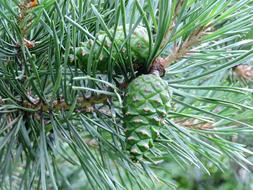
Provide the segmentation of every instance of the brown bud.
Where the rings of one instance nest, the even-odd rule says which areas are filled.
[[[251,66],[244,64],[240,65],[239,65],[234,68],[234,70],[233,70],[236,75],[237,76],[241,78],[242,79],[248,80],[252,80],[253,78],[253,70]]]

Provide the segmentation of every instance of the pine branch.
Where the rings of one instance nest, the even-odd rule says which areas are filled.
[[[35,99],[31,97],[30,98],[30,102],[26,101],[28,100],[20,101],[19,103],[21,107],[19,109],[17,106],[17,111],[24,110],[34,110],[36,112],[46,112],[46,113],[62,111],[67,111],[72,108],[73,105],[67,102],[62,98],[58,100],[53,101],[51,105],[41,102],[40,98]],[[74,112],[92,112],[94,106],[98,104],[103,104],[107,103],[110,98],[110,97],[105,95],[101,95],[99,96],[93,96],[89,98],[82,97],[78,97],[76,100]],[[8,100],[0,97],[0,107],[4,107],[9,104]]]
[[[205,31],[209,29],[209,26],[205,26],[207,27],[198,28],[200,29],[196,30],[190,34],[188,38],[180,45],[174,44],[174,47],[172,52],[171,55],[170,55],[163,59],[161,64],[165,67],[165,68],[170,66],[173,63],[181,58],[185,57],[191,50],[192,47],[199,44],[202,41],[201,38],[207,32]]]
[[[191,49],[202,42],[201,38],[205,35],[207,30],[211,27],[207,26],[206,27],[202,27],[197,30],[196,30],[190,34],[188,38],[181,44],[177,44],[177,42],[175,42],[173,49],[171,53],[171,54],[164,58],[159,57],[155,59],[150,70],[150,73],[154,73],[154,72],[158,71],[160,76],[164,76],[165,72],[165,68],[169,67],[171,64],[177,61],[182,58],[186,57],[189,52],[191,52]],[[167,41],[167,34],[164,39],[164,41]],[[170,31],[173,29],[169,28],[169,32]]]
[[[156,181],[167,182],[178,165],[190,167],[191,164],[208,172],[211,162],[216,168],[224,169],[226,164],[223,160],[232,160],[243,167],[251,164],[247,157],[253,154],[241,144],[229,141],[236,134],[251,134],[253,126],[252,90],[247,85],[228,80],[230,70],[234,67],[233,73],[247,80],[252,78],[252,69],[243,65],[250,57],[252,52],[242,48],[244,45],[251,46],[253,42],[241,38],[251,29],[253,14],[252,3],[248,0],[170,1],[166,0],[130,1],[62,1],[40,0],[40,7],[37,0],[27,1],[18,5],[16,1],[0,1],[0,89],[0,186],[8,189],[41,189],[73,188],[76,179],[81,179],[81,185],[85,184],[84,189],[157,189]],[[169,110],[159,132],[153,146],[138,163],[133,163],[127,150],[126,132],[122,119],[124,115],[120,100],[125,98],[126,86],[122,87],[120,92],[117,87],[131,82],[134,78],[147,73],[153,61],[151,72],[164,75],[165,86],[172,92],[172,106]],[[88,48],[89,52],[88,56],[72,54],[74,50],[80,43],[84,44],[93,39],[93,45],[87,44],[82,48]],[[152,133],[157,129],[152,119],[145,119],[145,127],[152,126]],[[145,30],[145,41],[142,34],[137,37],[133,29],[139,27]],[[157,166],[167,171],[166,179],[160,179],[160,171],[154,170]],[[132,57],[138,58],[142,55],[140,67],[134,68]],[[100,62],[99,57],[104,50],[107,58]],[[75,177],[75,168],[82,172],[82,176]],[[151,108],[158,105],[148,105],[146,97],[143,104]],[[130,125],[137,131],[139,119],[136,123]],[[179,163],[172,170],[167,164]],[[135,114],[139,117],[146,117],[145,113]],[[70,65],[68,58],[73,55],[73,61]],[[145,90],[146,81],[139,85]],[[145,92],[140,92],[137,99],[142,97]],[[148,134],[141,128],[142,136]],[[103,41],[97,38],[103,33]],[[143,54],[143,46],[148,54]],[[123,69],[115,69],[118,64]],[[109,40],[108,46],[106,46],[105,39]],[[143,112],[151,110],[145,107]],[[157,87],[155,81],[152,89]],[[174,186],[169,181],[168,186]],[[120,26],[121,33],[117,32]],[[12,183],[7,182],[9,177]],[[136,91],[141,90],[137,86]]]

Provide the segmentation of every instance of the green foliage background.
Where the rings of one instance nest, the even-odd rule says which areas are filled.
[[[185,189],[251,189],[252,175],[244,172],[251,169],[251,141],[253,124],[252,78],[235,75],[234,69],[239,65],[252,66],[252,46],[253,4],[252,0],[126,0],[41,0],[37,6],[31,7],[28,0],[0,0],[0,189],[44,189],[166,189],[170,188]],[[136,27],[141,25],[146,28],[149,38],[149,53],[140,73],[148,73],[154,61],[161,57],[166,68],[164,79],[173,93],[172,108],[161,131],[161,138],[157,141],[154,149],[148,154],[149,159],[134,164],[129,158],[129,154],[126,150],[121,108],[124,91],[121,87],[140,74],[134,70],[131,54],[131,39]],[[101,72],[96,66],[99,62],[99,55],[94,52],[95,47],[106,48],[96,40],[101,30],[112,41],[112,48],[105,49],[109,57],[105,71]],[[94,42],[86,64],[86,70],[79,69],[82,62],[74,57],[74,63],[68,63],[73,50],[88,39]],[[123,26],[125,41],[120,47],[114,42],[118,26]],[[128,51],[125,59],[120,51],[124,48]],[[115,65],[119,66],[121,72],[115,72]]]

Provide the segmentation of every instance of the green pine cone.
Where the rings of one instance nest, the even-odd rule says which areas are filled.
[[[126,139],[126,149],[130,152],[131,158],[135,161],[142,159],[145,153],[149,151],[153,146],[153,142],[159,135],[159,131],[167,115],[167,113],[171,107],[170,103],[171,99],[171,92],[167,85],[165,81],[158,76],[151,74],[143,75],[137,78],[130,83],[127,89],[126,95],[124,99],[123,105],[124,123]]]
[[[134,69],[137,69],[143,66],[143,64],[147,61],[149,54],[149,40],[146,28],[142,27],[143,26],[138,26],[132,34],[130,39],[131,57],[134,65]],[[106,72],[108,68],[109,56],[105,49],[109,52],[111,48],[112,43],[108,36],[107,36],[105,32],[100,32],[97,37],[98,42],[102,44],[105,39],[103,50],[98,44],[95,44],[92,57],[96,58],[97,63],[92,66],[96,65],[97,70],[101,71],[102,73]],[[80,47],[76,47],[74,52],[71,53],[70,58],[70,63],[73,63],[74,57],[78,61],[79,67],[83,70],[87,70],[88,63],[88,59],[91,51],[94,44],[94,40],[88,40],[87,42],[83,42]],[[120,51],[120,53],[125,62],[128,62],[128,55],[125,40],[126,40],[122,26],[118,26],[117,30],[114,43],[115,43]],[[114,45],[112,51],[112,55],[117,61],[115,62],[119,63],[119,58],[119,54]],[[118,65],[116,63],[115,68],[116,73],[120,70]],[[127,71],[130,71],[130,65],[125,65]],[[113,31],[110,32],[113,33]],[[128,29],[128,24],[127,27]],[[128,30],[127,33],[128,35]]]

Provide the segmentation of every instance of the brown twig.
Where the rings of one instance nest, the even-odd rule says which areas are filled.
[[[29,49],[36,47],[35,46],[35,41],[31,41],[26,39],[24,39],[24,45]]]
[[[184,120],[176,121],[177,124],[179,124],[184,127],[187,128],[202,130],[204,130],[213,129],[214,127],[212,123],[208,122],[198,121],[200,120],[194,119],[186,119]]]
[[[66,111],[70,109],[72,105],[68,103],[62,98],[59,100],[55,100],[51,105],[45,104],[39,101],[39,99],[34,101],[33,100],[34,104],[30,103],[31,102],[25,101],[23,103],[23,107],[31,109],[42,110],[43,112],[58,111],[62,110]],[[97,104],[102,104],[106,103],[109,98],[108,96],[95,96],[89,98],[81,97],[77,98],[76,107],[76,111],[83,112],[81,111],[90,112],[91,109],[92,111],[92,107]]]
[[[156,58],[151,67],[150,72],[150,73],[160,75],[161,77],[165,75],[165,66],[164,68],[163,63],[164,59],[160,57],[159,57],[157,58]]]
[[[174,49],[170,55],[165,58],[163,58],[159,57],[155,59],[151,67],[150,72],[151,73],[159,72],[160,76],[163,76],[165,73],[165,68],[167,67],[179,59],[187,55],[187,54],[193,46],[198,44],[201,40],[201,38],[206,32],[210,27],[208,26],[202,26],[204,27],[200,27],[191,33],[190,35],[181,45],[177,45],[177,42],[175,42],[174,47]],[[171,34],[176,24],[176,20],[178,16],[180,10],[183,5],[184,1],[185,0],[179,0],[175,8],[175,12],[170,26],[169,26],[167,31],[164,37],[160,47],[161,50],[165,47],[169,40]]]
[[[72,103],[68,103],[62,98],[58,100],[53,101],[51,105],[42,102],[38,99],[34,98],[30,98],[30,102],[26,100],[19,103],[21,107],[22,110],[27,109],[32,109],[32,110],[40,112],[40,111],[48,113],[51,112],[55,112],[62,111],[60,110],[67,111],[71,109]],[[108,101],[110,97],[108,96],[102,95],[100,96],[96,96],[87,98],[83,97],[81,97],[77,98],[76,107],[75,106],[75,111],[80,112],[90,112],[92,111],[94,106],[98,104],[104,104]],[[8,101],[0,97],[0,106],[3,106],[4,104],[8,104]],[[19,111],[18,108],[17,111]]]
[[[159,57],[157,58],[156,58],[151,67],[150,73],[152,73],[159,72],[160,76],[163,76],[165,73],[165,68],[167,67],[176,61],[185,56],[189,53],[191,48],[195,45],[196,45],[201,41],[201,37],[205,34],[207,29],[209,29],[209,27],[207,25],[206,27],[202,27],[197,30],[193,31],[189,37],[179,46],[175,43],[173,52],[168,56],[164,58]]]
[[[34,18],[29,14],[29,10],[32,9],[38,5],[38,0],[28,0],[23,2],[18,5],[20,12],[18,19],[18,22],[23,39],[23,43],[27,48],[31,48],[34,47],[35,43],[26,39],[28,28],[32,25]],[[17,47],[20,47],[20,44],[17,44]]]
[[[209,27],[202,27],[197,30],[193,31],[189,37],[183,42],[181,46],[179,46],[175,45],[172,54],[163,59],[162,63],[165,68],[167,67],[174,62],[183,57],[189,52],[191,47],[198,44],[201,40],[201,37],[205,34],[205,30]]]
[[[180,9],[182,6],[184,2],[184,0],[179,0],[176,5],[175,10],[174,16],[173,16],[171,24],[168,28],[168,29],[165,34],[163,38],[162,42],[159,49],[162,50],[163,50],[165,46],[166,46],[168,42],[172,32],[175,26],[176,20],[178,16]],[[153,74],[160,75],[161,77],[165,75],[165,69],[164,62],[165,60],[163,58],[159,57],[157,57],[152,64],[152,65],[149,72]]]

